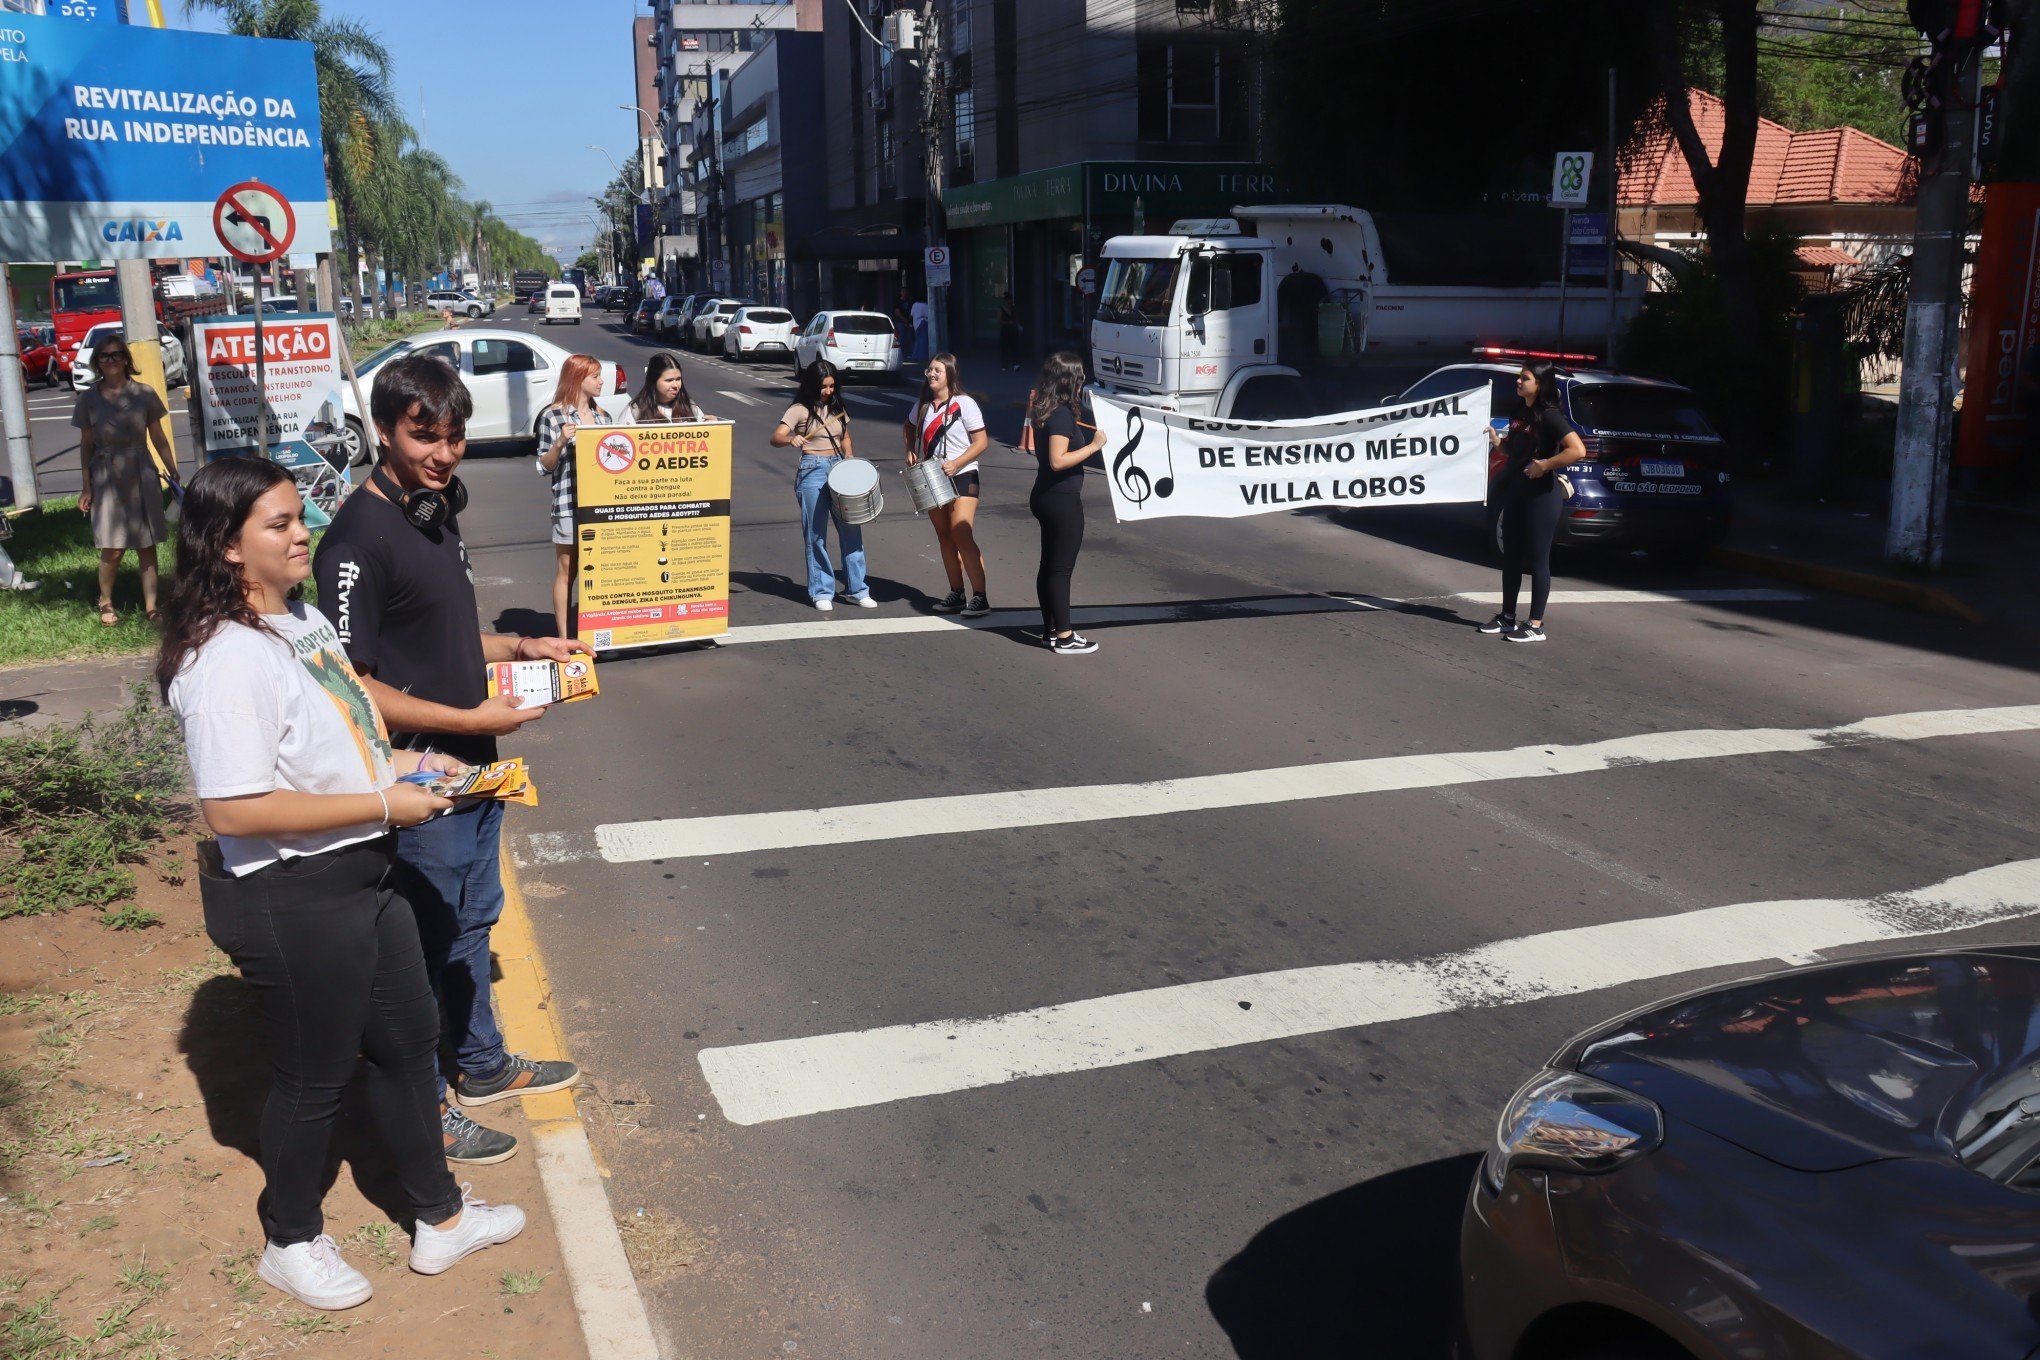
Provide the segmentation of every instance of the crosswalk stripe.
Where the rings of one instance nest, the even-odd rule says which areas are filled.
[[[745,1125],[991,1086],[1026,1078],[1093,1070],[1294,1037],[1598,990],[1707,969],[1817,956],[1823,950],[1937,934],[2040,915],[2040,858],[1970,872],[1924,888],[1867,899],[1751,902],[1519,937],[1425,959],[1383,960],[1291,969],[1128,992],[979,1019],[947,1020],[700,1050],[698,1063],[727,1119]]]
[[[733,628],[719,638],[725,645],[936,632],[966,632],[974,630],[1029,627],[1039,630],[1041,614],[1035,609],[1002,609],[977,618],[919,614],[895,617],[845,617],[785,624],[751,625]],[[1323,596],[1275,596],[1229,601],[1081,608],[1072,609],[1072,623],[1078,626],[1154,621],[1184,621],[1240,615],[1259,616],[1340,612],[1344,601],[1332,602]]]
[[[730,390],[717,390],[717,395],[727,397],[737,401],[746,406],[756,406],[762,404],[754,397],[741,392]]]
[[[2040,705],[1901,713],[1830,728],[1706,729],[1645,733],[1573,745],[1544,744],[1504,749],[1364,758],[1176,779],[951,795],[814,809],[602,824],[594,829],[595,848],[609,862],[622,863],[670,857],[699,857],[1134,818],[1354,796],[1361,794],[1597,772],[1626,767],[1747,756],[1821,751],[1858,743],[2040,730]]]
[[[1088,627],[1141,622],[1206,620],[1231,616],[1261,616],[1342,612],[1342,607],[1381,610],[1411,609],[1433,600],[1463,600],[1476,603],[1498,603],[1498,594],[1469,592],[1452,595],[1398,599],[1332,592],[1319,595],[1254,597],[1245,599],[1076,608],[1072,612],[1073,626]],[[974,619],[937,615],[846,617],[840,612],[830,619],[792,623],[738,626],[719,638],[725,645],[871,637],[918,633],[952,633],[1018,627],[1039,629],[1040,613],[1033,609],[1005,609]],[[1598,604],[1799,602],[1808,598],[1796,592],[1768,589],[1697,589],[1670,591],[1555,591],[1550,600],[1554,607]]]
[[[1656,591],[1644,590],[1573,590],[1552,592],[1551,603],[1555,606],[1607,604],[1667,603],[1781,602],[1803,601],[1807,596],[1789,590],[1762,588],[1692,588]],[[1459,592],[1448,598],[1475,603],[1499,605],[1503,598],[1500,592]]]
[[[892,404],[879,398],[861,393],[845,391],[841,394],[846,401],[861,405],[883,409],[890,409]]]

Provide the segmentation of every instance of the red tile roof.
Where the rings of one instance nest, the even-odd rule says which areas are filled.
[[[1909,200],[1906,152],[1850,126],[1797,133],[1773,121],[1760,118],[1747,200],[1751,206],[1835,203],[1901,203]],[[1617,196],[1624,206],[1684,206],[1697,204],[1698,192],[1678,145],[1667,130],[1623,156]],[[1725,123],[1723,103],[1709,92],[1689,91],[1689,104],[1697,130],[1711,157],[1719,155]]]
[[[1862,264],[1859,259],[1848,252],[1833,247],[1813,246],[1800,246],[1795,249],[1795,257],[1802,266],[1812,268],[1852,267]]]

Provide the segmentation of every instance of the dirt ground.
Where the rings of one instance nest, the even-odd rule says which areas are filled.
[[[377,1290],[367,1305],[337,1314],[307,1309],[259,1281],[252,1266],[264,1243],[254,1210],[262,1179],[253,1155],[269,1065],[248,991],[202,932],[190,835],[181,836],[141,869],[136,906],[161,915],[161,923],[132,932],[107,929],[96,911],[0,920],[0,1360],[170,1360],[174,1357],[427,1356],[579,1360],[586,1355],[529,1144],[510,1162],[465,1173],[485,1199],[522,1205],[530,1223],[518,1241],[480,1253],[436,1279],[406,1269],[409,1230],[355,1091],[336,1134],[326,1228]],[[524,1136],[523,1113],[510,1101],[479,1111],[484,1123]]]

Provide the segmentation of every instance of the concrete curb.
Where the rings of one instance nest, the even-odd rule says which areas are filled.
[[[1789,557],[1719,546],[1713,550],[1712,558],[1717,564],[1814,587],[1980,624],[1987,621],[1976,610],[1945,590],[1925,584],[1798,560]]]
[[[660,1360],[659,1348],[626,1254],[584,1126],[569,1090],[522,1098],[539,1169],[585,1344],[591,1360]],[[500,855],[506,905],[492,933],[492,944],[502,975],[494,993],[500,1021],[511,1049],[542,1060],[567,1058],[566,1044],[552,1007],[551,990],[510,853]]]

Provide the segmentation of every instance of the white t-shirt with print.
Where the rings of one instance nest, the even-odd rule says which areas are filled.
[[[979,405],[969,395],[960,395],[929,408],[916,407],[916,418],[920,429],[919,446],[923,457],[934,456],[946,463],[966,453],[975,433],[986,427]],[[941,426],[953,409],[956,415],[949,423],[939,445],[931,450],[929,442],[937,428]],[[968,464],[956,469],[954,475],[978,470],[978,461],[974,459]]]
[[[187,661],[169,688],[168,700],[180,723],[199,798],[222,799],[285,790],[315,794],[363,794],[385,789],[394,782],[390,743],[384,723],[325,616],[311,606],[295,602],[288,613],[263,616],[276,636],[233,622],[224,623]],[[223,864],[234,875],[244,875],[288,857],[312,855],[378,837],[385,829],[379,818],[368,823],[276,839],[218,836]]]

